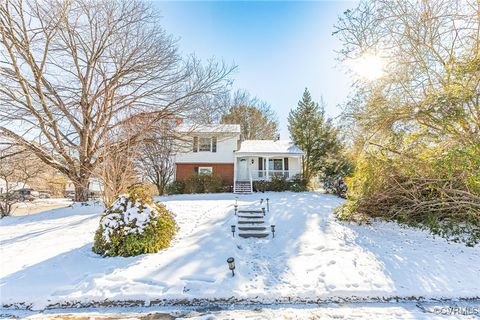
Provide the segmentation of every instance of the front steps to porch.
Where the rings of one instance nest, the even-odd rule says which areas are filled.
[[[253,192],[252,187],[252,185],[250,181],[236,181],[234,189],[234,193],[241,193],[239,194],[251,193]]]

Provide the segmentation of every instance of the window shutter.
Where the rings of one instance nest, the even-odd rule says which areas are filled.
[[[259,157],[258,160],[258,170],[263,170],[263,157]]]
[[[193,137],[193,152],[198,152],[198,137],[194,136],[196,137]]]
[[[217,137],[212,137],[212,152],[217,152]]]
[[[199,171],[199,167],[197,166],[195,168],[194,166],[194,171],[197,175]]]
[[[289,163],[288,158],[284,158],[284,170],[289,170]]]

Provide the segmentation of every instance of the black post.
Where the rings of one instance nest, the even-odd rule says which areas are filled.
[[[234,238],[235,236],[235,228],[236,226],[235,225],[231,225],[231,231]]]
[[[266,198],[267,206],[267,210],[269,213],[269,198]]]

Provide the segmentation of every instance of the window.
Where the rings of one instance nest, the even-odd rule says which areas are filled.
[[[211,138],[199,138],[199,151],[211,151]]]
[[[217,152],[217,137],[193,137],[193,152]]]
[[[270,159],[268,169],[271,170],[283,170],[283,159]]]
[[[211,167],[198,167],[198,174],[206,174],[211,175],[213,172],[213,168]]]

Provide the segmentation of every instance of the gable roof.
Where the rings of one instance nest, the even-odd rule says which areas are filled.
[[[241,129],[239,124],[217,124],[195,125],[191,125],[183,124],[177,127],[177,131],[181,133],[188,133],[192,132],[197,133],[229,133],[240,134]]]
[[[256,153],[277,154],[291,154],[302,155],[304,152],[297,146],[293,142],[286,140],[276,140],[278,141],[270,140],[246,140],[241,143],[241,146],[237,153],[248,154]]]

